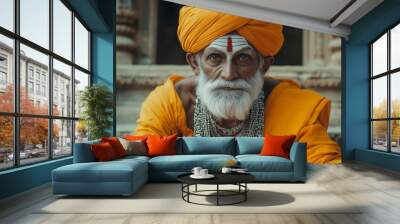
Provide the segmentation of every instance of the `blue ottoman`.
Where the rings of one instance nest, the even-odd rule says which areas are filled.
[[[105,162],[99,162],[77,163],[60,167],[52,171],[53,187],[53,193],[56,194],[81,195],[131,195],[137,191],[141,186],[147,182],[148,178],[148,166],[147,162],[148,158],[143,156],[133,156],[117,160]]]

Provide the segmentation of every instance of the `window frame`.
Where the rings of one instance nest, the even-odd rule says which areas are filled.
[[[73,156],[75,139],[75,130],[76,122],[80,118],[75,116],[75,109],[73,106],[70,116],[53,115],[53,65],[53,58],[71,67],[71,81],[72,88],[71,92],[73,96],[70,103],[74,106],[76,93],[74,88],[75,78],[75,68],[89,76],[89,81],[88,86],[92,85],[92,66],[91,56],[92,42],[91,44],[92,31],[80,16],[72,8],[65,0],[59,0],[71,13],[70,24],[71,22],[71,59],[67,59],[53,51],[53,25],[54,21],[53,14],[53,0],[48,0],[49,6],[49,45],[48,49],[27,39],[20,35],[20,0],[13,0],[14,19],[14,30],[12,31],[0,26],[0,35],[13,39],[13,62],[11,71],[14,81],[14,107],[13,112],[4,112],[0,111],[0,116],[8,117],[12,117],[13,121],[13,166],[0,168],[0,172],[25,166],[41,163],[52,160]],[[44,92],[48,97],[48,111],[46,115],[21,113],[20,108],[20,68],[20,45],[22,44],[48,56],[49,60],[48,65],[48,80],[45,88],[48,93]],[[20,153],[20,118],[46,118],[48,125],[47,148],[48,156],[37,162],[21,164]],[[57,120],[71,121],[71,153],[67,155],[57,156],[52,155],[54,151],[53,142],[53,122]],[[88,70],[75,63],[75,18],[81,23],[88,32]],[[26,82],[30,80],[29,68],[27,63]],[[33,69],[33,80],[34,87],[36,83],[36,69]],[[40,71],[38,83],[42,84],[41,73]],[[41,94],[37,96],[43,96]]]
[[[391,83],[392,76],[399,72],[400,72],[400,67],[391,69],[391,30],[397,26],[400,26],[400,21],[397,21],[380,34],[368,44],[369,50],[369,107],[369,149],[375,151],[384,152],[394,154],[400,154],[400,152],[392,152],[392,137],[391,133],[392,129],[391,124],[392,121],[400,121],[400,117],[392,117],[391,104],[391,92],[392,88]],[[373,81],[377,79],[382,77],[386,77],[387,96],[387,103],[386,108],[387,112],[385,118],[373,118]],[[386,51],[387,59],[386,71],[382,73],[374,75],[373,72],[373,44],[378,40],[386,34],[387,34],[387,53]],[[373,123],[375,121],[386,121],[386,136],[387,134],[386,143],[386,151],[381,150],[374,148]]]

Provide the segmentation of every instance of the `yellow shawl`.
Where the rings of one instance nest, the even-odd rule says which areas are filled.
[[[271,92],[266,100],[264,113],[265,119],[264,132],[273,135],[296,135],[296,141],[307,143],[307,158],[309,163],[341,163],[341,151],[339,146],[328,136],[327,131],[329,123],[330,105],[330,101],[312,90],[302,89],[294,82],[289,80],[282,80]],[[177,133],[184,136],[193,136],[193,131],[187,127],[185,110],[175,88],[174,83],[184,78],[177,75],[173,75],[162,85],[151,92],[142,105],[139,119],[137,121],[136,135],[159,135],[163,136],[170,135]]]

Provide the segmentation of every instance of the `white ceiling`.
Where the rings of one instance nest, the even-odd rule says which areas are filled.
[[[384,0],[165,0],[185,5],[190,5],[242,16],[245,17],[277,23],[302,29],[331,34],[344,37],[347,37],[351,31],[350,27],[363,16],[380,4]],[[339,12],[348,5],[346,10]]]

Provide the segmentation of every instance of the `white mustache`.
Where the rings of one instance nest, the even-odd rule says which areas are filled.
[[[242,79],[240,79],[232,81],[227,81],[222,79],[218,79],[214,81],[208,81],[208,88],[211,90],[215,90],[223,88],[229,88],[238,90],[249,91],[251,90],[251,85],[246,81]]]

